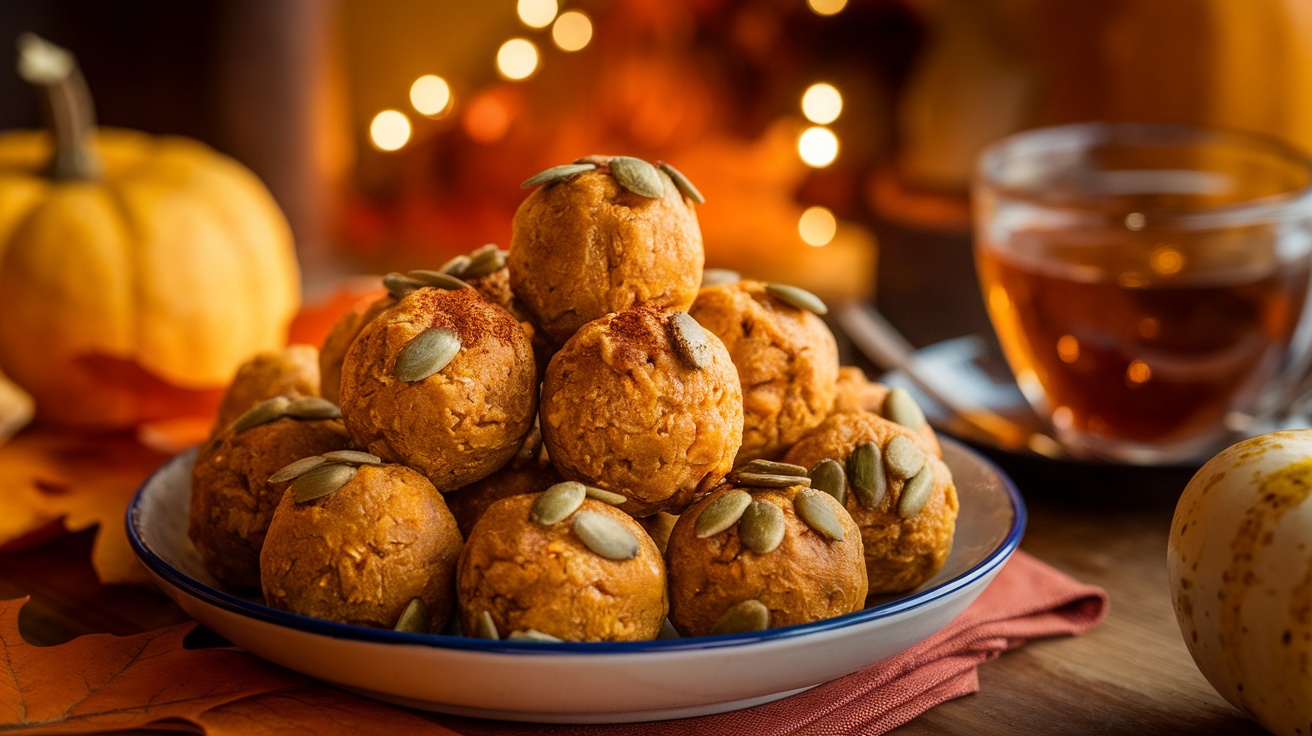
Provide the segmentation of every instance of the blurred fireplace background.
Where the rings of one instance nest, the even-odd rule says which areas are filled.
[[[709,200],[699,210],[710,265],[806,286],[830,298],[871,297],[918,344],[987,328],[969,254],[967,184],[974,156],[986,142],[1029,126],[1092,119],[1203,122],[1262,131],[1308,147],[1312,140],[1312,13],[1293,0],[781,0],[561,0],[544,13],[540,1],[261,0],[6,0],[0,13],[0,39],[32,30],[76,52],[95,97],[101,124],[196,137],[244,162],[263,178],[286,211],[297,237],[310,295],[339,275],[431,266],[488,242],[508,244],[512,214],[525,195],[518,182],[543,169],[591,153],[622,153],[669,161],[693,180]],[[38,125],[35,96],[10,72],[0,74],[0,129]],[[528,40],[537,51],[531,73],[517,81],[498,68],[498,51],[510,39]],[[819,82],[832,86],[842,106],[824,105],[803,109],[804,94]],[[411,85],[424,76],[441,77],[451,96],[439,110],[441,85],[430,78],[427,102],[412,103]],[[404,116],[408,133],[372,129],[384,110]],[[576,36],[559,41],[566,13]]]

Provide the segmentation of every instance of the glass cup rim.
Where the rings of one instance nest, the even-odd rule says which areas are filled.
[[[1201,207],[1188,211],[1144,210],[1155,225],[1192,229],[1218,228],[1312,216],[1312,158],[1294,146],[1264,134],[1227,128],[1165,123],[1091,121],[1026,129],[997,140],[984,149],[977,160],[974,185],[977,193],[984,190],[1013,201],[1076,218],[1112,222],[1123,219],[1129,212],[1076,203],[1051,201],[1040,189],[1006,183],[1001,176],[1002,167],[1017,156],[1048,151],[1092,150],[1106,145],[1142,142],[1153,143],[1219,142],[1229,146],[1278,157],[1302,170],[1305,184],[1279,193],[1226,204]]]

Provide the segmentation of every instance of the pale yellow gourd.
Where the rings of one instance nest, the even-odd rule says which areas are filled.
[[[230,380],[239,363],[254,353],[281,347],[300,300],[300,280],[291,233],[283,214],[259,179],[242,165],[196,141],[121,130],[95,130],[88,96],[71,55],[30,35],[20,41],[20,72],[42,91],[55,130],[0,133],[0,369],[35,397],[38,419],[69,424],[116,427],[188,411]]]

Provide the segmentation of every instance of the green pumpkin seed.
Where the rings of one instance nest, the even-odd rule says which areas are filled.
[[[285,415],[299,419],[312,420],[335,419],[341,417],[340,406],[326,399],[319,397],[305,397],[290,401],[285,410]]]
[[[383,460],[379,457],[370,453],[353,450],[339,450],[325,453],[321,456],[327,461],[345,463],[357,465],[381,465]]]
[[[699,538],[706,538],[721,533],[736,524],[752,500],[751,496],[748,492],[738,489],[734,489],[723,494],[706,506],[697,517],[694,527],[695,535]]]
[[[394,627],[395,631],[414,633],[428,633],[431,619],[428,607],[421,598],[416,597],[411,599],[401,613]]]
[[[728,609],[721,615],[712,628],[710,634],[715,635],[753,632],[768,629],[770,624],[770,616],[769,609],[757,599],[749,599],[736,604]]]
[[[612,175],[620,185],[631,192],[647,198],[659,199],[664,196],[664,187],[657,169],[649,163],[641,159],[627,156],[617,156],[612,159],[609,165]]]
[[[898,506],[898,515],[903,518],[910,518],[918,514],[925,506],[929,500],[934,489],[934,482],[932,466],[926,464],[922,470],[906,482],[902,491]]]
[[[322,456],[311,456],[293,462],[283,467],[268,478],[268,483],[279,483],[295,479],[311,469],[323,464],[328,461]]]
[[[534,642],[549,643],[560,643],[564,640],[549,634],[530,628],[531,629],[519,630],[511,633],[507,638],[509,640]]]
[[[489,611],[485,610],[476,618],[472,635],[477,638],[499,640],[500,638],[496,625]]]
[[[583,484],[572,481],[564,481],[553,485],[544,490],[534,502],[529,514],[529,519],[543,526],[551,526],[573,514],[582,504],[586,496],[586,489]]]
[[[443,290],[454,291],[466,288],[471,288],[468,283],[450,274],[441,271],[425,270],[412,270],[405,275],[418,283],[423,287],[431,287]]]
[[[415,279],[403,274],[396,272],[392,272],[387,274],[382,278],[382,282],[392,297],[398,300],[418,289],[423,287],[424,284]]]
[[[881,414],[891,421],[914,430],[918,430],[926,424],[926,417],[909,391],[901,387],[895,387],[890,390],[883,403]]]
[[[741,472],[802,477],[808,477],[808,471],[802,466],[790,463],[772,461],[763,459],[754,459],[737,469],[736,472]]]
[[[620,561],[631,559],[637,556],[640,550],[638,539],[633,533],[617,520],[601,513],[588,511],[580,511],[574,515],[572,525],[573,531],[592,552],[606,559]]]
[[[597,165],[593,163],[576,163],[551,167],[533,176],[521,183],[521,190],[541,185],[550,184],[569,179],[582,173],[596,169]]]
[[[447,327],[426,329],[414,338],[399,351],[395,362],[394,375],[399,380],[407,382],[421,381],[445,368],[457,354],[461,347],[461,342],[457,333]]]
[[[585,486],[586,496],[612,506],[620,506],[628,502],[628,498],[626,496],[599,488],[591,486]]]
[[[460,276],[464,281],[486,277],[506,267],[507,252],[498,249],[496,245],[489,244],[471,254],[469,263]]]
[[[252,428],[284,417],[291,400],[285,396],[277,396],[261,402],[253,406],[237,418],[229,427],[235,435],[244,432]]]
[[[816,295],[804,289],[790,285],[771,283],[765,287],[767,292],[789,305],[801,309],[812,312],[818,315],[825,315],[828,311],[827,305]]]
[[[334,493],[352,480],[357,472],[357,468],[351,465],[336,463],[325,463],[307,471],[295,479],[289,488],[293,498],[297,503],[305,503]]]
[[[738,283],[742,280],[740,273],[736,271],[727,269],[718,269],[712,268],[704,271],[701,283],[701,287],[713,286]]]
[[[683,196],[700,205],[705,203],[705,198],[686,176],[667,163],[659,163],[659,168],[667,174],[671,179]]]
[[[873,442],[868,442],[856,447],[848,461],[848,469],[851,480],[851,485],[859,503],[863,508],[871,510],[875,509],[887,493],[888,480],[884,470],[881,449]]]
[[[697,369],[709,368],[713,361],[712,349],[704,329],[690,314],[684,311],[674,311],[669,322],[674,350],[685,362]]]
[[[461,254],[454,257],[441,266],[438,270],[443,273],[459,278],[463,275],[471,260],[470,256]]]
[[[731,480],[738,485],[759,488],[783,488],[800,485],[806,487],[810,487],[810,479],[806,475],[801,476],[735,471],[731,476]]]
[[[924,466],[926,458],[924,453],[915,441],[904,435],[895,435],[884,447],[884,463],[890,476],[897,479],[907,479],[913,477]]]
[[[784,512],[777,506],[767,501],[755,500],[744,510],[738,528],[739,536],[743,546],[757,554],[767,554],[777,548],[784,538],[786,528]]]
[[[796,513],[812,530],[834,541],[844,541],[844,529],[838,516],[826,498],[827,495],[813,489],[803,489],[796,494],[793,499]]]
[[[841,463],[831,458],[827,458],[818,462],[809,472],[811,486],[834,497],[841,505],[845,505],[847,497],[847,479],[846,474]]]

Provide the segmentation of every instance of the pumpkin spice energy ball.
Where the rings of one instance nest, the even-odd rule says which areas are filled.
[[[286,489],[273,516],[259,560],[265,601],[275,608],[318,618],[359,625],[427,632],[440,631],[453,607],[453,581],[462,538],[440,494],[424,476],[402,465],[379,464],[379,458],[353,451],[301,459],[275,476]],[[408,607],[428,613],[417,622],[401,621]]]
[[[589,497],[595,490],[567,480],[539,494],[514,496],[494,503],[474,527],[460,556],[457,583],[461,625],[464,634],[486,638],[551,638],[570,641],[638,641],[656,638],[668,610],[665,571],[657,546],[632,518],[605,502]]]
[[[704,257],[702,238],[693,205],[703,200],[684,176],[668,165],[654,166],[637,158],[622,157],[590,157],[542,172],[525,182],[524,186],[541,186],[526,198],[515,214],[508,266],[512,291],[548,338],[558,346],[589,321],[643,303],[683,310],[693,302],[701,279]]]
[[[738,372],[743,391],[744,407],[744,434],[738,461],[776,457],[830,414],[835,398],[838,363],[837,345],[831,330],[817,315],[827,310],[816,296],[795,287],[748,280],[702,288],[690,312],[697,321],[723,341]]]
[[[427,476],[441,493],[451,491],[486,477],[514,456],[531,428],[537,405],[536,369],[530,341],[518,323],[503,309],[486,301],[472,288],[418,288],[367,325],[349,348],[343,364],[341,399],[345,424],[356,445],[389,461],[407,464]]]
[[[671,602],[670,620],[683,636],[737,633],[822,620],[861,609],[868,590],[860,534],[855,522],[832,496],[804,485],[808,479],[800,476],[794,484],[774,473],[775,488],[726,485],[689,507],[675,525],[666,550]]]
[[[785,458],[790,463],[810,469],[813,483],[840,497],[862,531],[870,594],[904,592],[925,583],[941,568],[951,548],[959,506],[956,490],[948,467],[910,429],[870,413],[836,413],[792,447]]]
[[[224,394],[217,413],[215,431],[225,428],[246,411],[262,401],[278,396],[293,398],[320,396],[319,352],[313,345],[296,344],[281,350],[261,353],[241,364]]]
[[[686,313],[642,305],[585,324],[552,359],[544,382],[541,417],[542,431],[550,460],[563,476],[628,497],[620,508],[638,518],[666,510],[677,513],[698,495],[706,492],[730,471],[742,434],[742,399],[737,374],[722,343]]]
[[[348,448],[349,440],[336,406],[322,399],[276,397],[256,405],[200,447],[192,471],[188,533],[205,566],[216,578],[236,589],[259,589],[259,556],[271,518],[284,489],[269,482],[269,477],[288,463],[304,457]]]
[[[941,458],[942,452],[937,436],[916,401],[906,389],[899,387],[891,389],[887,386],[869,380],[861,369],[853,366],[844,366],[839,369],[833,413],[856,412],[870,412],[911,429],[917,433],[927,448]]]

